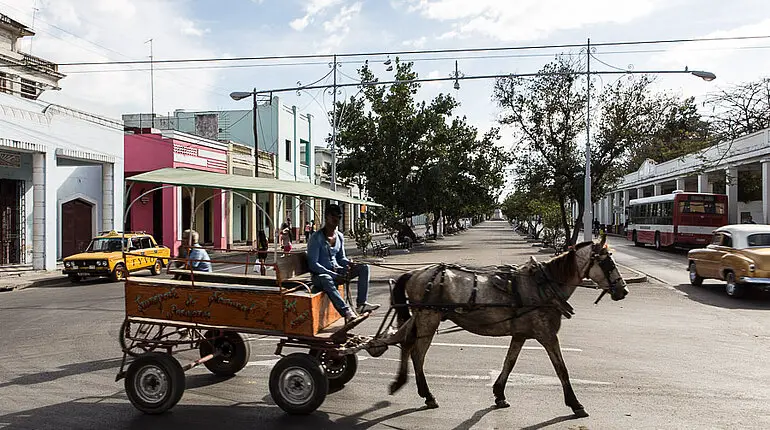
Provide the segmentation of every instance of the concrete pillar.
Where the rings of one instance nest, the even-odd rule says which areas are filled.
[[[260,209],[257,206],[258,194],[254,193],[249,195],[251,200],[248,204],[247,218],[248,226],[248,233],[247,244],[251,246],[256,243],[258,235],[258,217]]]
[[[637,198],[643,198],[644,196],[644,187],[638,187],[637,190]]]
[[[227,246],[226,234],[227,226],[230,225],[230,220],[227,216],[227,210],[225,206],[225,195],[228,193],[220,193],[219,190],[215,190],[216,195],[212,198],[213,226],[212,230],[213,242],[213,247],[225,249]]]
[[[708,180],[708,174],[706,173],[702,173],[697,176],[698,184],[698,193],[708,193],[712,192],[712,187]]]
[[[654,187],[654,190],[653,195],[656,196],[662,195],[662,183],[655,183],[653,187]]]
[[[680,177],[676,179],[676,190],[686,191],[685,179],[684,177]]]
[[[622,195],[622,200],[621,209],[622,207],[621,215],[621,219],[622,223],[625,223],[627,219],[626,211],[628,207],[630,198],[630,190],[623,190]]]
[[[738,171],[736,167],[730,167],[725,170],[726,178],[726,191],[728,203],[728,221],[730,224],[734,224],[738,223]]]
[[[45,194],[45,153],[35,153],[33,156],[32,178],[33,188],[33,228],[32,232],[33,252],[33,258],[32,262],[34,270],[43,270],[45,267],[45,214],[46,205]]]
[[[762,222],[765,224],[770,224],[770,159],[761,159],[762,179],[762,195],[763,218]]]
[[[106,163],[102,165],[102,225],[101,230],[104,231],[113,230],[115,223],[114,217],[115,213],[114,208],[114,165],[110,163]]]
[[[230,249],[232,246],[234,241],[233,234],[233,210],[234,208],[233,195],[231,191],[227,191],[224,196],[225,200],[225,209],[224,213],[225,221],[225,240],[226,248]]]
[[[44,172],[44,199],[45,203],[44,228],[44,269],[50,271],[56,269],[56,261],[58,256],[59,242],[57,231],[60,224],[58,215],[59,209],[57,202],[57,192],[61,183],[55,174],[56,166],[56,156],[54,151],[45,153]]]

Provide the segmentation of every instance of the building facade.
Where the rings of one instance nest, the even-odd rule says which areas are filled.
[[[770,128],[729,141],[723,142],[701,151],[670,161],[659,163],[648,159],[637,172],[626,175],[615,189],[593,206],[594,217],[604,224],[613,226],[617,229],[626,222],[628,202],[632,199],[667,194],[677,190],[683,191],[728,194],[728,217],[731,224],[744,222],[750,216],[757,222],[770,224]]]
[[[128,212],[125,228],[132,231],[144,231],[152,234],[158,242],[171,248],[174,255],[181,242],[181,235],[184,230],[190,228],[193,209],[194,212],[193,228],[200,233],[200,243],[220,249],[227,248],[226,192],[207,188],[167,187],[159,190],[151,191],[161,185],[153,184],[130,183],[130,176],[163,168],[185,168],[218,173],[228,173],[228,144],[172,130],[155,130],[150,133],[126,133],[124,137],[125,153],[125,173],[128,184],[127,193],[127,205],[131,205]]]
[[[55,270],[57,260],[85,250],[93,236],[102,230],[111,230],[121,223],[123,207],[123,165],[122,122],[37,100],[38,96],[46,89],[58,89],[58,80],[63,77],[55,64],[18,51],[19,39],[34,34],[26,27],[0,13],[0,87],[0,266],[15,266],[39,270]]]
[[[294,106],[285,105],[279,97],[272,97],[269,101],[259,104],[255,118],[251,109],[219,111],[194,111],[178,110],[166,116],[147,114],[128,114],[123,116],[126,129],[147,131],[153,127],[178,131],[215,141],[236,143],[255,149],[254,124],[256,118],[259,152],[258,176],[313,183],[314,179],[314,157],[312,132],[313,116],[301,112]],[[290,220],[293,228],[295,238],[300,238],[303,223],[312,219],[308,214],[313,204],[294,197],[260,193],[257,197],[258,204],[265,212],[258,210],[256,216],[257,230],[264,229],[270,238],[275,234],[277,226]]]

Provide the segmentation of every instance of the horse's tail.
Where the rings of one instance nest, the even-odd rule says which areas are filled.
[[[412,275],[411,273],[405,273],[398,278],[393,289],[392,294],[398,321],[398,326],[401,327],[404,323],[410,319],[411,315],[407,304],[406,285]]]

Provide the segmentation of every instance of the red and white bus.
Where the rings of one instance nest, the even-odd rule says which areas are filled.
[[[712,231],[716,228],[728,224],[727,196],[723,194],[693,193],[677,191],[670,194],[629,200],[628,226],[626,230],[627,238],[639,246],[646,244],[652,244],[658,249],[669,246],[681,246],[685,247],[702,246],[710,243]]]

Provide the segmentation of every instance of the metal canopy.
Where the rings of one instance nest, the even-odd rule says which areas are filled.
[[[256,193],[270,193],[326,199],[355,204],[361,204],[373,207],[381,207],[382,205],[372,202],[352,197],[306,182],[287,181],[270,178],[251,177],[209,172],[182,168],[164,168],[125,178],[127,181],[207,188],[211,188]]]

